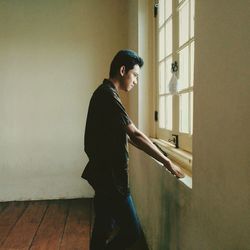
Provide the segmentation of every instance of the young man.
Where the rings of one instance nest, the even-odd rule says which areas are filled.
[[[128,92],[137,84],[140,69],[143,65],[143,60],[134,51],[128,50],[121,50],[115,56],[111,64],[110,69],[109,79],[105,79],[101,85],[96,89],[91,99],[88,112],[85,134],[85,151],[88,155],[89,161],[82,175],[82,177],[88,181],[95,191],[94,203],[95,215],[95,221],[90,246],[90,250],[124,250],[133,244],[139,236],[140,232],[140,228],[129,190],[128,183],[128,160],[127,141],[145,152],[160,162],[174,175],[178,178],[184,177],[184,175],[178,167],[172,164],[170,160],[161,153],[157,148],[132,122],[125,110],[119,97],[118,91],[122,90]],[[115,234],[111,234],[115,225],[118,229]]]

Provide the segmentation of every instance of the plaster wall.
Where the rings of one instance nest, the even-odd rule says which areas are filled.
[[[108,77],[109,67],[112,58],[117,51],[127,47],[128,36],[127,31],[128,9],[127,1],[123,0],[93,0],[89,1],[81,0],[70,1],[66,0],[41,0],[35,1],[29,0],[15,1],[0,0],[0,149],[0,201],[88,197],[92,196],[93,192],[89,185],[80,178],[81,173],[88,159],[83,150],[83,137],[88,105],[92,92],[100,84],[104,77]]]
[[[155,250],[179,249],[184,250],[222,250],[249,249],[250,241],[249,237],[250,225],[250,196],[249,192],[250,186],[250,134],[249,130],[250,124],[250,87],[249,83],[250,75],[249,71],[250,59],[249,51],[250,33],[248,25],[249,21],[250,6],[247,0],[240,1],[226,0],[220,1],[212,0],[208,1],[196,0],[195,39],[194,111],[193,162],[193,189],[189,188],[166,172],[156,161],[134,148],[130,147],[130,182],[133,196],[146,237],[150,249]],[[147,106],[146,100],[138,99],[139,109]],[[150,119],[146,121],[139,119],[139,122],[152,122]],[[146,43],[148,38],[138,39]],[[144,93],[138,93],[138,98]],[[139,50],[142,45],[138,42]],[[145,127],[146,123],[138,126]]]

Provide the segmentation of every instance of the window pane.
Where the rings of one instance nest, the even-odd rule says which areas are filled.
[[[189,3],[187,2],[180,8],[179,13],[179,46],[180,46],[186,42],[188,41],[189,37]]]
[[[172,130],[172,95],[168,95],[166,98],[166,128],[170,130]]]
[[[190,85],[193,86],[194,69],[194,42],[192,42],[190,46]]]
[[[161,128],[165,128],[165,96],[160,96],[159,99],[159,127]]]
[[[159,93],[162,94],[165,92],[165,63],[164,61],[160,63],[159,68]]]
[[[193,92],[191,92],[190,95],[190,133],[193,134]]]
[[[189,47],[185,47],[184,49],[179,52],[179,72],[178,89],[181,90],[187,88],[189,85],[189,51]]]
[[[166,66],[165,70],[166,74],[165,87],[165,93],[169,93],[169,83],[172,76],[171,67],[172,61],[172,57],[168,57],[166,60]]]
[[[179,108],[180,106],[180,132],[187,133],[189,133],[189,93],[184,93],[179,96],[180,103]]]
[[[172,0],[165,0],[165,19],[167,19],[172,13]]]
[[[191,7],[190,20],[191,18],[190,23],[190,30],[191,28],[190,33],[190,38],[194,37],[194,25],[195,9],[195,4],[194,0],[191,0],[190,5],[191,3]]]
[[[172,53],[172,17],[166,24],[165,42],[166,44],[166,56],[167,56]]]
[[[158,6],[159,10],[159,26],[161,26],[164,22],[164,0],[160,0],[159,3],[159,8]]]
[[[159,36],[159,60],[162,60],[165,56],[165,48],[164,33],[164,27],[160,29]]]

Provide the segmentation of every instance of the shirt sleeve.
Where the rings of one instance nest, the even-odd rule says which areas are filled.
[[[115,92],[111,100],[112,109],[114,116],[115,121],[120,125],[124,127],[132,123],[132,122],[127,113],[119,97]]]

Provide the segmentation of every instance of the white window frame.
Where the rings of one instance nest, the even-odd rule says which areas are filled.
[[[193,17],[192,13],[194,9],[195,0],[172,0],[172,14],[166,18],[161,26],[159,24],[160,13],[162,7],[161,5],[162,1],[166,2],[168,0],[160,0],[156,3],[158,6],[158,14],[156,18],[155,26],[156,40],[156,79],[156,109],[158,113],[158,120],[156,126],[156,138],[162,139],[166,141],[172,138],[172,134],[178,135],[179,143],[179,147],[185,151],[192,152],[193,116],[193,98],[190,97],[193,96],[193,78],[194,52],[191,51],[191,43],[194,51],[194,20],[191,20]],[[179,69],[177,73],[177,78],[179,78],[180,70],[184,71],[183,66],[180,61],[179,54],[185,48],[187,49],[189,54],[188,59],[188,86],[178,91],[178,95],[172,95],[169,93],[160,94],[160,85],[159,66],[162,61],[166,61],[168,57],[172,56],[172,62],[177,61]],[[164,54],[163,58],[159,58],[159,44],[160,40],[159,36],[160,32],[159,32],[172,18],[172,54]],[[161,110],[159,106],[160,96],[172,96],[172,129],[160,128],[160,123],[162,118]],[[180,130],[180,105],[179,105],[182,94],[184,94],[189,92],[188,97],[189,101],[188,108],[189,113],[188,120],[188,131],[182,132]],[[179,13],[185,6],[189,13],[188,32],[188,37],[183,44],[179,44]],[[167,78],[169,82],[170,75],[169,74],[170,70],[168,66],[167,70],[169,70]],[[166,112],[162,112],[163,113],[166,115]]]

